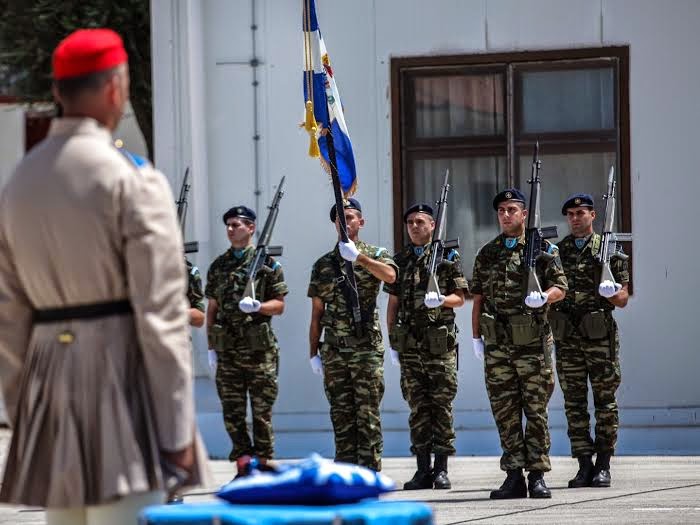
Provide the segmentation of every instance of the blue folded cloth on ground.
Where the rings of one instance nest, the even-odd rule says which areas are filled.
[[[397,486],[388,476],[360,466],[344,463],[339,463],[323,458],[317,454],[313,454],[307,458],[297,463],[280,465],[277,472],[261,472],[254,469],[250,475],[235,479],[221,488],[216,495],[220,498],[235,504],[297,505],[331,505],[356,502],[368,498],[376,498],[380,494],[394,490]]]

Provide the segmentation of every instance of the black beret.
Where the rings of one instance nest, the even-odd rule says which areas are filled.
[[[222,217],[224,224],[227,224],[228,219],[233,218],[241,218],[252,222],[256,222],[256,215],[254,211],[246,206],[241,205],[230,208]]]
[[[425,203],[419,203],[415,204],[406,210],[403,216],[403,222],[406,223],[409,215],[419,212],[427,214],[434,218],[434,213],[433,208],[429,205]]]
[[[516,201],[521,202],[525,205],[525,197],[523,193],[519,190],[515,188],[509,188],[504,190],[497,194],[493,200],[493,206],[494,210],[498,210],[498,205],[502,202],[512,200]]]
[[[564,203],[562,209],[562,215],[566,215],[568,208],[579,207],[587,207],[594,208],[594,201],[592,195],[584,193],[577,193],[570,196]]]
[[[360,204],[358,200],[354,198],[350,198],[344,201],[344,209],[357,209],[361,214],[362,209]],[[334,204],[330,210],[330,218],[331,222],[335,223],[336,217],[336,205]]]

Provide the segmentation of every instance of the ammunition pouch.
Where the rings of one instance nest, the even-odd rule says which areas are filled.
[[[431,353],[437,355],[442,355],[454,349],[456,341],[456,333],[447,326],[431,326],[426,328],[425,337],[428,342],[428,347]]]
[[[488,313],[482,312],[480,315],[480,321],[479,325],[480,331],[486,345],[492,345],[497,343],[497,322],[495,316]]]
[[[559,311],[552,310],[548,314],[548,320],[555,340],[562,342],[569,338],[573,333],[575,328],[573,323],[570,320],[568,315]]]
[[[409,326],[400,324],[395,324],[393,328],[389,332],[389,338],[391,346],[395,351],[399,353],[403,352],[407,349],[409,333]]]
[[[219,351],[221,351],[226,347],[224,340],[225,336],[225,332],[223,326],[218,324],[215,324],[207,328],[207,336],[208,344],[209,348]]]
[[[591,312],[588,312],[582,316],[578,328],[581,335],[586,338],[592,340],[597,340],[609,337],[610,333],[610,329],[608,324],[606,312],[602,311],[595,311]]]
[[[512,343],[516,346],[529,346],[541,343],[541,330],[539,325],[535,316],[526,314],[518,314],[508,316],[512,337]]]
[[[245,327],[245,337],[248,344],[253,351],[264,351],[275,348],[276,344],[276,340],[271,328],[270,324],[265,322],[266,323],[252,324]]]

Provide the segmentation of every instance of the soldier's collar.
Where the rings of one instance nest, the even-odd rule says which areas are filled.
[[[233,245],[230,249],[232,255],[236,260],[240,260],[244,258],[247,253],[252,247],[252,245],[249,245],[244,248],[234,248]]]
[[[503,245],[508,249],[514,249],[520,244],[525,244],[525,237],[524,233],[517,237],[509,237],[502,233],[501,236]]]
[[[574,237],[574,243],[577,249],[579,250],[583,250],[589,242],[592,237],[593,234],[589,234],[588,236],[582,237]]]
[[[418,257],[420,257],[425,253],[427,252],[429,248],[431,243],[429,241],[427,244],[419,246],[412,243],[410,244],[411,250],[414,255]]]

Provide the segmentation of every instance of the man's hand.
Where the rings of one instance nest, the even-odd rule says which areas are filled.
[[[194,442],[182,450],[174,452],[161,451],[161,455],[162,459],[185,471],[191,476],[194,466]]]
[[[606,280],[601,282],[598,289],[599,293],[602,297],[609,298],[615,295],[622,287],[622,285],[614,282],[610,280]]]
[[[532,291],[525,299],[525,304],[529,307],[534,309],[539,308],[543,306],[547,303],[548,295],[546,292],[542,292]]]
[[[309,359],[310,366],[313,372],[318,375],[323,375],[323,368],[322,361],[319,355],[318,354]]]
[[[392,348],[389,349],[390,354],[390,358],[392,363],[394,366],[400,366],[399,353]]]
[[[443,305],[445,301],[445,296],[436,292],[426,292],[424,299],[424,303],[427,308],[435,308],[439,307]]]
[[[481,337],[477,338],[473,338],[473,349],[475,357],[481,361],[485,360],[484,359],[485,349],[484,343]]]
[[[212,349],[208,349],[208,361],[209,367],[213,375],[215,376],[216,374],[218,360],[216,351]]]
[[[259,311],[261,307],[261,301],[255,300],[250,297],[245,297],[239,301],[239,309],[245,313],[249,314],[254,313]]]
[[[348,239],[348,243],[340,241],[338,244],[341,257],[347,261],[354,262],[358,257],[360,253],[353,241],[349,240]]]

